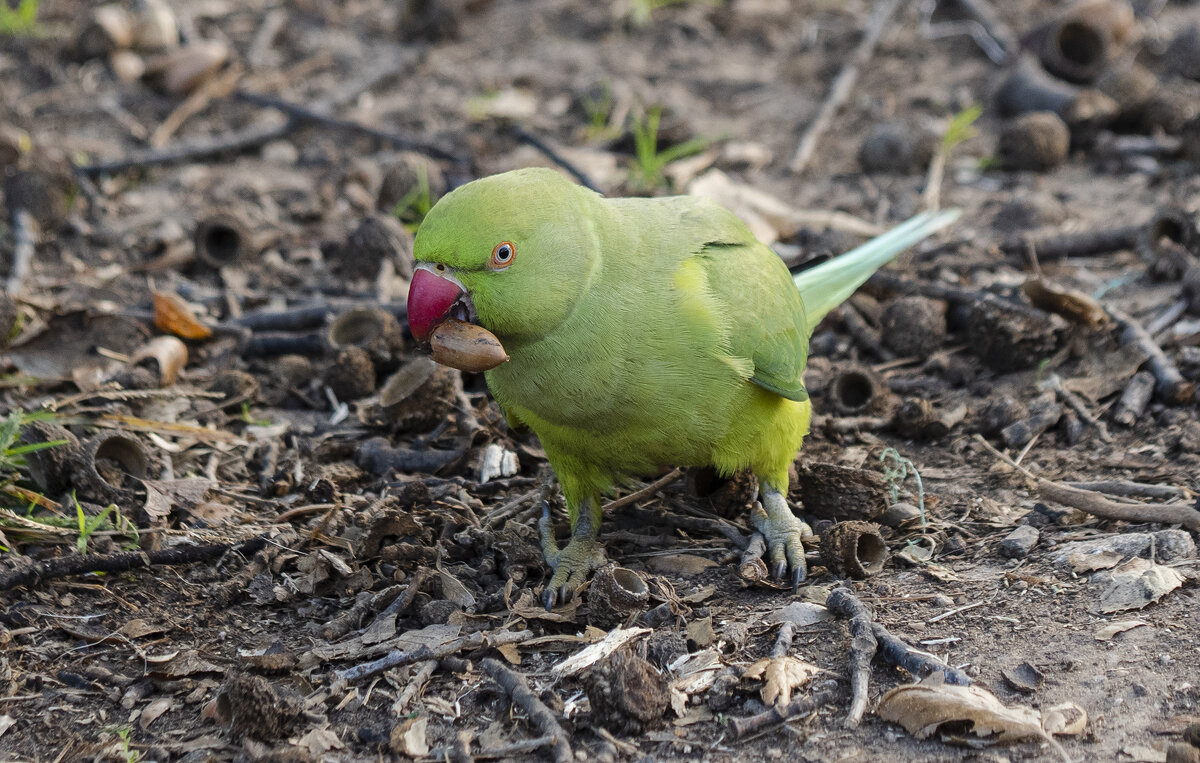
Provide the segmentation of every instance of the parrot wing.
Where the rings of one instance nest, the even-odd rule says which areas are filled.
[[[789,272],[777,255],[752,237],[748,241],[709,243],[699,252],[707,266],[708,284],[721,306],[728,325],[729,351],[734,358],[749,360],[753,366],[749,381],[790,400],[803,401],[809,398],[802,379],[807,360],[809,329],[799,291],[792,284]]]

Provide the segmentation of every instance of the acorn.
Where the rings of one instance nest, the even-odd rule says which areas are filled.
[[[430,342],[432,358],[438,363],[464,371],[477,373],[492,369],[509,360],[509,358],[499,340],[490,332],[480,326],[451,318],[444,321],[435,328],[430,336]]]

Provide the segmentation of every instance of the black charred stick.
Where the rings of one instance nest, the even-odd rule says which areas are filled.
[[[567,735],[554,715],[530,688],[525,678],[494,658],[488,658],[481,661],[480,668],[504,690],[514,704],[524,710],[537,729],[544,735],[553,737],[555,741],[552,748],[553,757],[556,763],[572,763],[574,758]]]
[[[729,726],[736,739],[741,739],[769,727],[784,723],[796,718],[810,714],[823,705],[832,701],[836,695],[832,690],[815,691],[812,696],[795,698],[783,708],[772,707],[764,712],[748,717],[730,719]]]
[[[307,355],[323,355],[330,349],[326,337],[322,334],[292,334],[269,332],[264,332],[251,335],[242,350],[243,357],[260,357],[290,354]]]
[[[336,311],[335,306],[324,304],[320,305],[295,308],[279,311],[257,311],[243,315],[230,322],[254,331],[299,331],[323,326]]]
[[[1127,385],[1117,405],[1113,418],[1116,423],[1126,427],[1132,426],[1144,413],[1153,395],[1155,383],[1154,377],[1149,371],[1138,371],[1131,379]]]
[[[1007,254],[1020,254],[1023,258],[1031,246],[1036,253],[1038,260],[1042,262],[1078,257],[1095,256],[1135,248],[1142,234],[1144,226],[1125,226],[1118,228],[1057,235],[1034,239],[1025,236],[1008,239],[1000,245],[1001,250]]]
[[[1061,419],[1064,411],[1064,406],[1056,401],[1052,395],[1038,399],[1031,404],[1029,416],[1006,427],[1001,432],[1001,438],[1008,447],[1022,447],[1054,425]]]
[[[512,130],[515,137],[529,145],[544,155],[548,159],[571,175],[583,186],[598,193],[603,192],[586,173],[564,157],[545,142],[520,126],[514,126]]]
[[[1183,378],[1178,369],[1144,327],[1130,316],[1110,306],[1107,311],[1122,329],[1121,344],[1132,347],[1148,358],[1146,368],[1155,378],[1155,393],[1158,398],[1169,405],[1180,405],[1190,402],[1195,391],[1195,385]]]
[[[946,683],[962,686],[967,686],[971,684],[970,678],[963,672],[948,665],[934,655],[912,647],[891,633],[883,626],[878,623],[872,623],[873,634],[879,646],[878,655],[887,662],[902,668],[918,678],[923,678],[935,672],[942,672]]]
[[[890,361],[896,358],[895,354],[883,346],[881,332],[877,329],[869,325],[856,308],[847,302],[841,306],[840,312],[843,326],[859,346],[869,351],[883,361]]]
[[[844,723],[845,728],[856,728],[860,724],[867,705],[871,662],[878,647],[872,628],[873,620],[869,611],[847,588],[841,587],[832,590],[827,598],[826,606],[837,615],[850,620],[849,627],[851,635],[850,655],[849,659],[851,676],[852,702]]]
[[[391,447],[384,438],[372,438],[361,446],[356,454],[355,461],[358,466],[374,474],[386,474],[395,469],[406,472],[432,472],[462,457],[466,453],[465,449],[440,450],[419,450]]]
[[[795,630],[795,624],[791,621],[784,621],[781,626],[770,654],[771,658],[778,658],[786,656],[791,649],[794,638]]]
[[[433,158],[464,165],[467,160],[438,146],[356,122],[321,113],[303,105],[268,95],[239,90],[234,92],[234,98],[257,105],[275,109],[286,114],[294,121],[312,123],[336,129],[341,129],[362,134],[402,150],[409,150],[424,154]]]
[[[112,573],[123,572],[159,564],[175,565],[215,559],[230,551],[246,556],[254,555],[266,545],[266,536],[258,536],[243,542],[202,545],[183,545],[149,552],[137,551],[98,555],[74,555],[42,561],[29,566],[0,573],[0,590],[7,590],[17,586],[33,584],[41,580],[98,572]]]
[[[289,121],[283,124],[269,127],[254,127],[238,132],[226,134],[221,138],[136,153],[123,159],[75,167],[74,171],[81,176],[91,176],[111,174],[129,169],[193,162],[224,154],[250,150],[286,135],[296,128],[296,121]]]

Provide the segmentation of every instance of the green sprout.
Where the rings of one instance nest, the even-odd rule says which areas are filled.
[[[66,444],[67,440],[56,440],[38,443],[18,444],[22,429],[31,422],[50,420],[54,418],[54,414],[47,412],[33,412],[14,411],[0,421],[0,481],[6,482],[11,480],[20,469],[25,466],[24,456],[30,453]]]
[[[241,404],[241,417],[242,421],[250,425],[263,427],[267,426],[271,423],[269,419],[256,419],[252,417],[250,401],[243,401]]]
[[[39,0],[21,0],[15,8],[10,6],[6,0],[1,0],[0,5],[0,36],[9,37],[17,37],[33,35],[37,30],[37,18],[39,7]]]
[[[880,460],[883,465],[883,477],[890,487],[891,501],[894,505],[899,499],[899,485],[911,474],[915,479],[918,491],[918,507],[920,514],[922,532],[926,529],[925,497],[922,479],[914,463],[909,459],[901,454],[894,448],[888,447],[880,455]]]
[[[632,127],[635,144],[635,163],[632,181],[634,185],[647,190],[653,190],[666,185],[664,174],[665,167],[674,161],[697,154],[707,148],[711,141],[707,138],[695,137],[660,151],[658,149],[658,133],[661,116],[661,109],[656,107],[649,110],[641,120],[635,120]]]
[[[580,96],[581,104],[588,118],[588,125],[585,132],[587,141],[607,140],[619,134],[620,126],[610,124],[614,102],[614,98],[609,84],[605,82],[599,87],[599,93],[585,92]]]
[[[656,11],[669,6],[684,4],[692,0],[630,0],[627,18],[630,27],[634,29],[642,29],[649,25],[653,15]]]
[[[415,232],[417,228],[432,207],[435,200],[432,196],[426,167],[417,165],[417,183],[393,206],[392,215],[403,223],[411,232]]]

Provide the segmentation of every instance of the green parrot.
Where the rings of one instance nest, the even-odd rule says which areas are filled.
[[[432,208],[420,226],[414,244],[416,267],[408,298],[408,318],[413,335],[423,341],[448,316],[478,324],[498,337],[510,360],[486,372],[487,385],[513,427],[526,426],[537,435],[562,488],[572,528],[571,541],[559,549],[546,512],[539,525],[545,559],[554,572],[543,596],[547,608],[568,599],[606,559],[598,539],[602,496],[635,477],[654,475],[665,465],[714,467],[723,476],[748,468],[758,479],[761,490],[750,519],[766,539],[774,576],[783,577],[790,568],[793,588],[806,577],[803,538],[812,532],[787,504],[788,469],[809,428],[811,407],[803,381],[810,334],[817,323],[898,252],[954,221],[957,211],[920,215],[858,249],[793,276],[778,256],[758,240],[734,214],[715,203],[698,197],[606,198],[549,169],[522,169],[476,180],[451,191]]]

